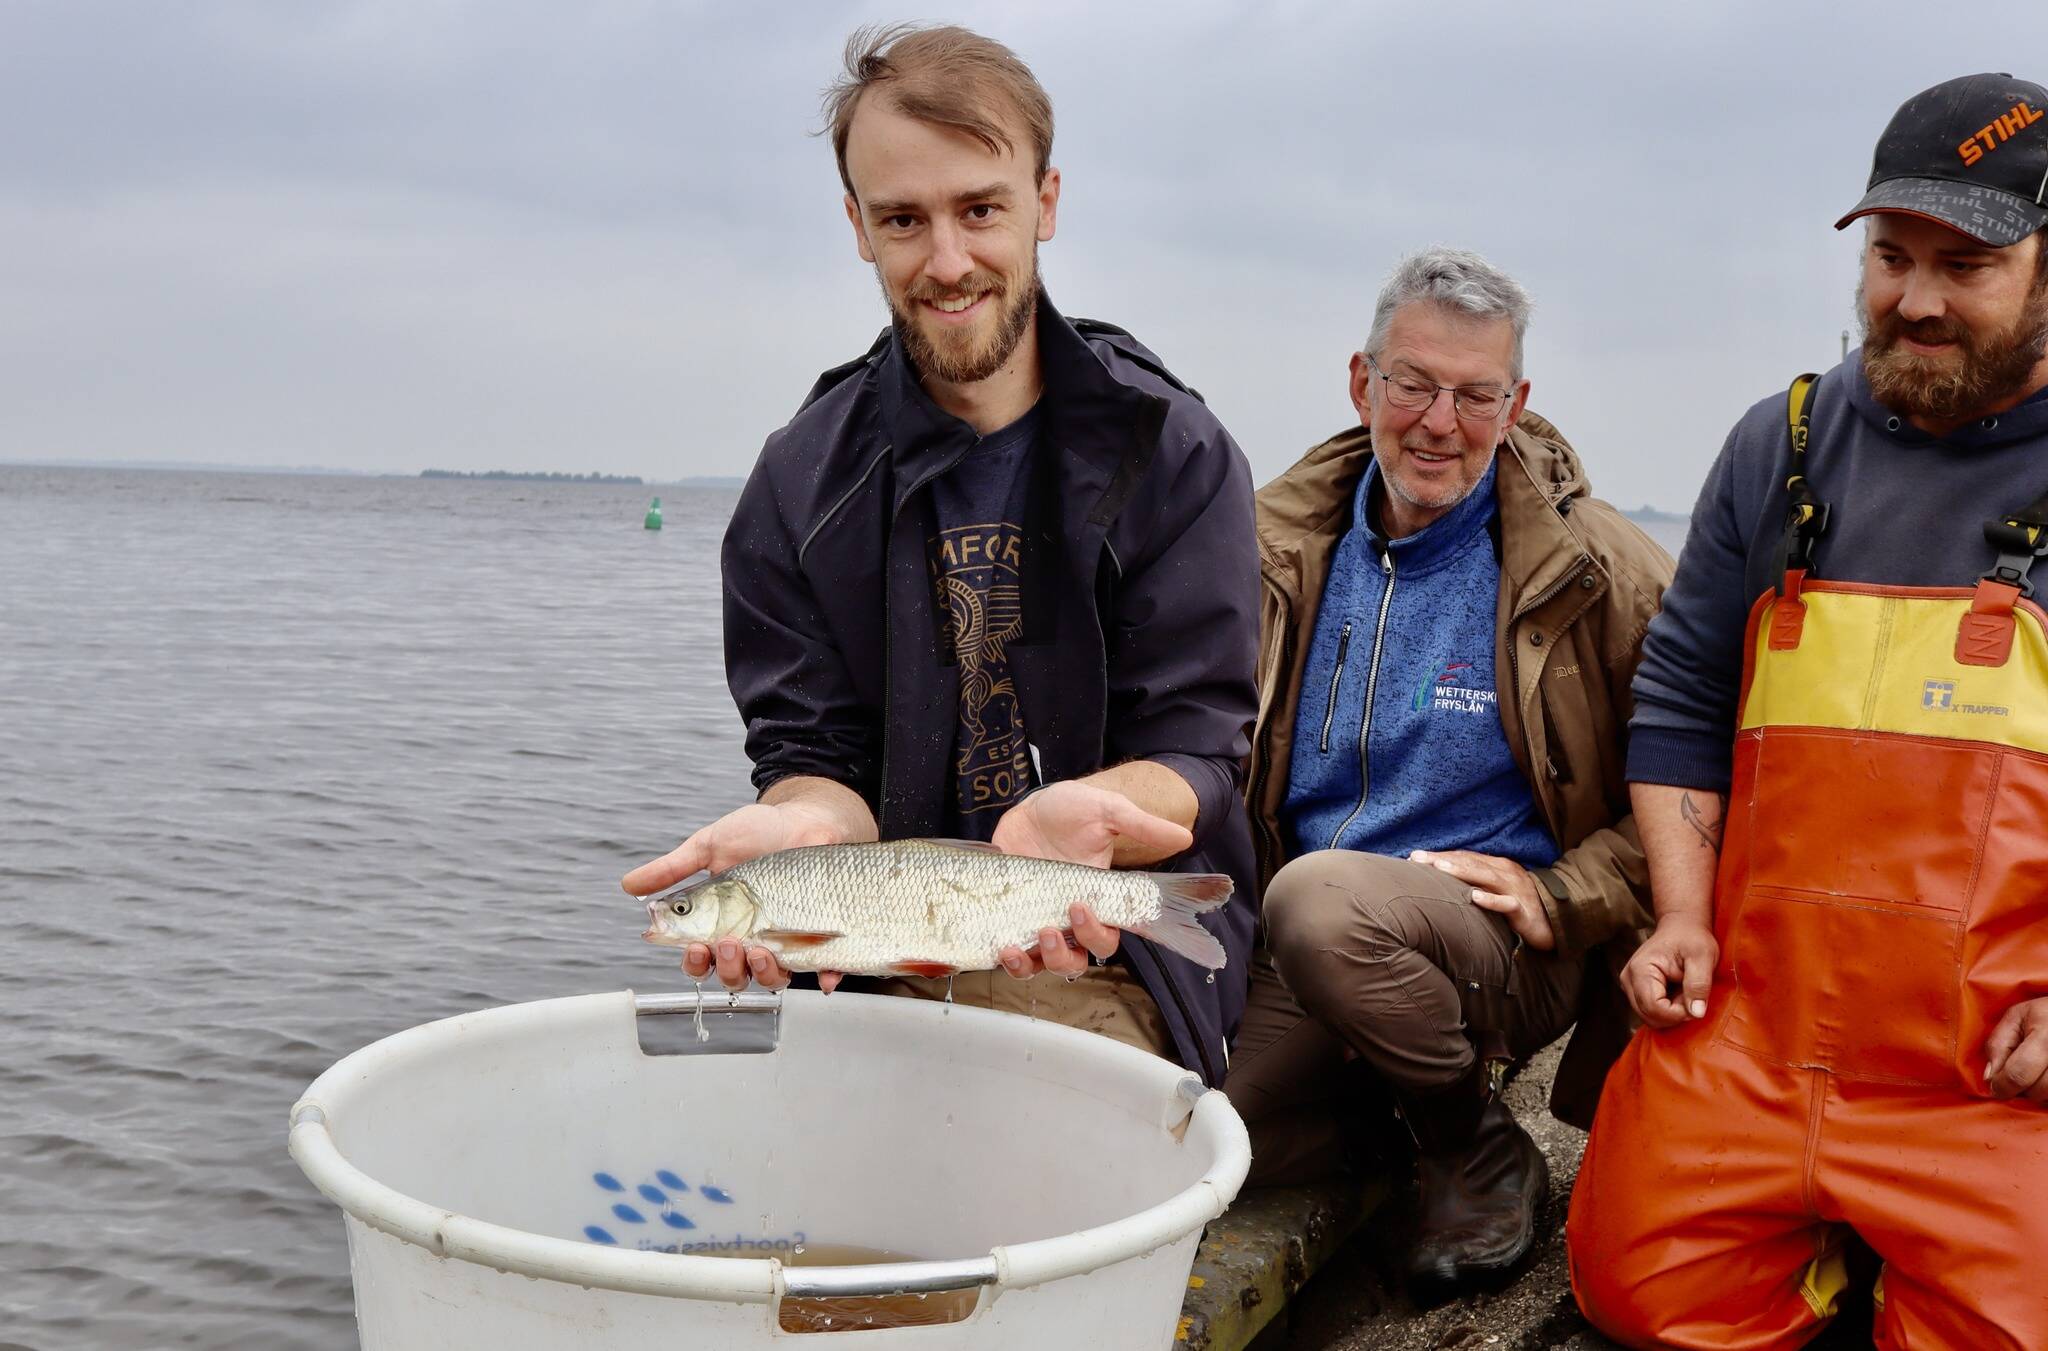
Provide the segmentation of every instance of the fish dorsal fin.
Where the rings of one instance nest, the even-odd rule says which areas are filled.
[[[1000,849],[988,842],[962,839],[930,838],[900,840],[905,844],[990,853],[1003,853]]]

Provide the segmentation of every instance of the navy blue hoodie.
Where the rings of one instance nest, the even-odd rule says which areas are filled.
[[[1815,579],[1901,586],[1970,586],[1993,564],[1997,555],[1982,533],[1987,520],[2025,508],[2048,489],[2048,389],[2009,411],[1965,425],[1941,439],[1918,430],[1874,399],[1858,353],[1822,377],[1813,406],[1806,475],[1818,499],[1830,506],[1830,520],[1813,553]],[[1760,595],[1775,586],[1782,571],[1790,450],[1784,390],[1757,403],[1733,428],[1700,493],[1676,573],[1645,639],[1644,657],[1634,680],[1628,780],[1726,792],[1730,783],[1747,614]],[[2036,568],[2035,582],[2048,582],[2048,568]]]

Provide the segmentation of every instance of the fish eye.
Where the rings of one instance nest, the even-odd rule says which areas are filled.
[[[690,899],[685,898],[673,902],[672,907],[673,912],[679,916],[686,916],[691,913],[692,903]]]

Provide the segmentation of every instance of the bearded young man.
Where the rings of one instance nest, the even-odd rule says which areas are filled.
[[[1051,164],[1052,110],[1044,89],[1009,49],[963,29],[895,27],[856,32],[825,108],[858,255],[874,267],[892,322],[867,354],[820,377],[795,419],[768,440],[727,530],[723,561],[727,669],[761,796],[624,879],[638,895],[781,848],[879,839],[966,837],[1015,853],[1105,865],[1230,874],[1238,888],[1227,906],[1200,919],[1223,942],[1228,966],[1215,973],[1074,909],[1071,937],[1046,928],[1035,946],[1002,953],[1006,973],[883,980],[883,990],[1036,1013],[1175,1058],[1216,1085],[1242,1009],[1254,908],[1249,832],[1239,784],[1254,708],[1257,577],[1249,473],[1242,454],[1208,409],[1129,333],[1055,311],[1038,277],[1037,244],[1053,239],[1062,178]],[[790,978],[765,948],[686,951],[685,971],[779,988]]]
[[[2048,518],[2048,89],[2007,75],[1976,75],[1938,85],[1904,103],[1880,139],[1866,196],[1837,226],[1864,221],[1862,353],[1757,405],[1735,428],[1709,477],[1636,682],[1628,777],[1654,884],[1658,925],[1623,974],[1625,993],[1646,1023],[1609,1078],[1577,1185],[1568,1229],[1575,1293],[1592,1322],[1631,1348],[1793,1348],[1815,1336],[1844,1285],[1844,1237],[1853,1230],[1880,1256],[1879,1347],[2031,1351],[2048,1345],[2048,1206],[2048,707],[2048,621],[2036,597]]]

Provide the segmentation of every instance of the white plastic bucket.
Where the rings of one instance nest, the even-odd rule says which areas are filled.
[[[698,996],[617,993],[500,1007],[410,1029],[351,1054],[320,1077],[291,1111],[290,1152],[316,1186],[345,1210],[359,1329],[365,1351],[747,1348],[773,1346],[1043,1348],[1171,1346],[1200,1231],[1232,1201],[1250,1163],[1245,1128],[1225,1097],[1173,1065],[1105,1038],[1022,1017],[914,1000],[819,993],[702,995],[708,1042],[694,1034]],[[832,1332],[822,1345],[779,1326],[783,1298],[980,1289],[963,1322]],[[693,1255],[776,1250],[795,1242],[856,1245],[932,1259],[883,1266],[787,1267],[772,1258]]]

